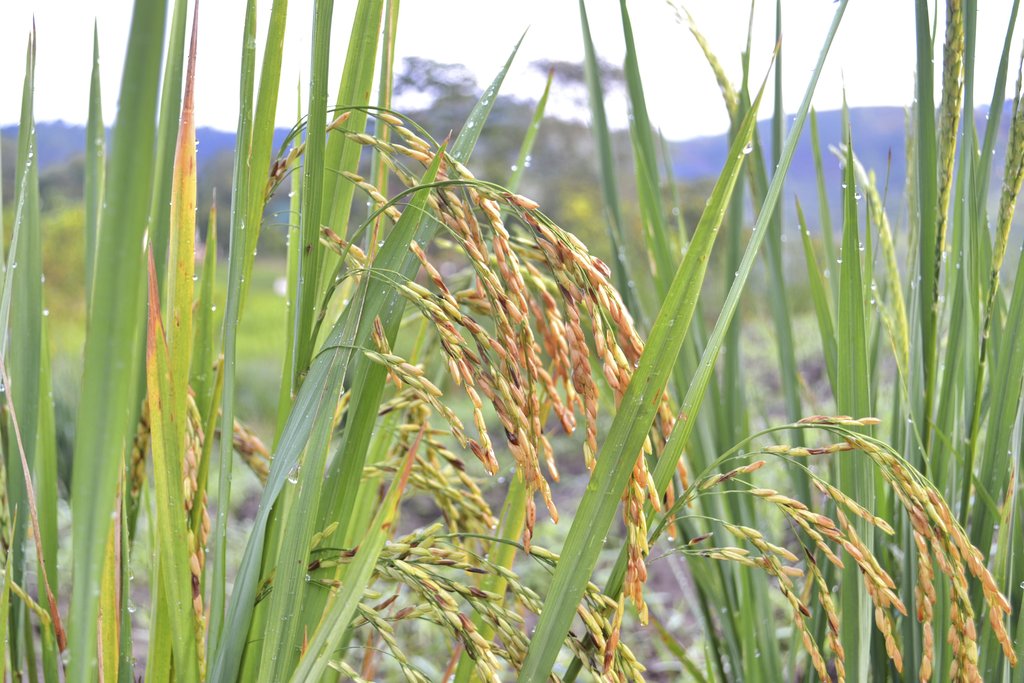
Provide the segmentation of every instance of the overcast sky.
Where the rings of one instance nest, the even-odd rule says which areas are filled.
[[[108,124],[113,122],[132,4],[131,0],[5,0],[0,35],[0,125],[18,121],[25,46],[33,15],[38,29],[36,120],[84,123],[87,111],[93,19],[99,25],[104,115]],[[416,56],[467,66],[483,85],[491,80],[524,30],[529,29],[504,92],[535,99],[543,86],[542,77],[528,65],[538,59],[581,61],[583,53],[576,0],[520,0],[500,3],[487,0],[405,0],[401,6],[397,47],[397,57]],[[840,107],[844,84],[850,106],[909,104],[913,93],[914,49],[913,3],[908,0],[852,0],[848,8],[817,91],[815,106],[821,111]],[[629,2],[651,118],[670,138],[680,139],[719,133],[725,129],[724,109],[714,79],[688,31],[677,21],[672,6],[659,0]],[[201,3],[196,107],[199,124],[232,131],[236,124],[238,70],[244,0],[206,0]],[[796,109],[835,9],[832,0],[785,0],[783,10],[784,100],[787,112]],[[727,69],[738,78],[749,4],[748,0],[689,0],[688,6]],[[283,127],[295,123],[295,85],[309,66],[312,0],[292,0],[289,10],[278,121]],[[977,95],[980,104],[989,101],[1012,0],[983,0],[978,13]],[[594,39],[603,58],[621,65],[623,50],[618,2],[589,0],[588,7]],[[774,42],[774,3],[761,0],[757,8],[753,54],[755,73],[765,72]],[[334,102],[355,0],[335,0],[334,45],[331,64]],[[260,30],[257,44],[262,47],[271,2],[259,0]],[[555,95],[551,111],[567,114],[571,111],[569,98]],[[1016,64],[1021,42],[1019,25],[1011,53]],[[610,103],[621,123],[625,105]]]

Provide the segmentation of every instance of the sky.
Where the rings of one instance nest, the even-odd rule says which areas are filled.
[[[87,112],[94,19],[99,29],[104,119],[113,123],[131,12],[132,0],[5,0],[0,33],[0,125],[18,121],[26,40],[34,17],[37,29],[36,120],[84,123]],[[540,59],[582,61],[583,51],[576,0],[405,0],[401,5],[396,54],[465,65],[483,86],[491,81],[525,30],[527,34],[502,92],[534,100],[543,89],[543,76],[529,64]],[[850,106],[907,105],[912,101],[914,85],[914,4],[908,0],[851,0],[816,92],[814,104],[821,111],[840,108],[844,91]],[[723,133],[727,122],[721,96],[704,58],[671,4],[658,0],[630,0],[629,6],[651,120],[672,140]],[[200,8],[196,107],[198,124],[231,131],[236,127],[243,0],[202,0]],[[788,113],[797,108],[837,6],[832,0],[784,0],[783,5],[783,105]],[[686,4],[728,72],[738,79],[750,5],[749,0],[690,0]],[[289,3],[278,125],[290,128],[296,117],[296,85],[308,73],[313,0],[293,0]],[[981,102],[990,100],[1012,0],[985,0],[978,3],[977,93]],[[607,61],[621,65],[624,51],[618,2],[589,0],[587,7],[597,51]],[[775,40],[774,3],[762,0],[756,4],[752,50],[753,73],[766,74]],[[337,89],[355,0],[335,0],[331,81]],[[548,111],[565,117],[582,115],[569,93],[554,92]],[[613,125],[625,123],[626,107],[620,96],[608,102]],[[262,47],[270,6],[269,0],[260,0],[257,45]],[[1011,55],[1019,57],[1021,28],[1019,21]],[[770,96],[762,111],[771,112]]]

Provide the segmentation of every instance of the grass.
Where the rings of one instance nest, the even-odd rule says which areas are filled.
[[[655,83],[643,82],[626,1],[619,2],[633,165],[616,166],[586,2],[579,2],[584,55],[611,258],[608,265],[517,189],[544,123],[550,76],[508,178],[476,178],[473,154],[518,46],[455,134],[440,142],[389,105],[400,2],[359,0],[334,104],[328,79],[334,2],[318,0],[311,34],[310,79],[301,86],[295,127],[279,158],[271,147],[288,5],[246,6],[227,264],[218,264],[212,217],[197,217],[192,79],[205,58],[194,50],[202,13],[183,2],[136,2],[114,132],[104,148],[98,69],[92,75],[83,207],[43,220],[33,121],[34,33],[28,41],[14,198],[0,299],[3,481],[0,509],[2,665],[16,680],[511,680],[798,680],[1023,680],[1024,635],[1020,412],[1024,369],[1024,278],[1007,254],[1024,165],[1020,68],[1005,151],[995,147],[1013,46],[1014,1],[985,131],[975,129],[974,67],[976,0],[916,3],[917,99],[908,114],[908,186],[889,188],[857,160],[857,131],[846,123],[842,140],[819,140],[811,100],[848,3],[841,0],[793,119],[783,116],[783,40],[768,74],[751,73],[750,44],[732,75],[682,6],[680,32],[690,29],[722,91],[730,122],[730,150],[698,222],[685,225],[664,144],[644,104]],[[82,230],[81,305],[49,317],[45,273],[43,232]],[[785,225],[786,174],[805,124],[814,141],[819,212]],[[255,260],[269,200],[290,192],[287,259]],[[767,88],[775,92],[769,153],[756,125]],[[638,224],[626,225],[621,204],[621,182],[638,186]],[[83,371],[78,402],[60,399],[80,348]],[[822,170],[829,149],[843,167],[842,187],[828,187]],[[1003,164],[999,210],[985,206],[994,162]],[[903,192],[906,212],[887,214],[886,192]],[[269,19],[259,65],[254,26]],[[70,495],[59,452],[70,441]],[[833,235],[828,202],[844,209]]]

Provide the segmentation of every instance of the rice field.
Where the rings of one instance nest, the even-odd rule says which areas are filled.
[[[84,324],[61,349],[83,349],[73,415],[54,407],[61,360],[50,341],[33,97],[37,36],[28,34],[12,206],[3,206],[0,299],[0,547],[2,558],[0,673],[15,681],[616,681],[1024,681],[1024,514],[1022,400],[1024,383],[1024,262],[1012,224],[1024,174],[1024,116],[1017,0],[1009,8],[995,90],[975,92],[978,0],[915,1],[916,97],[906,116],[906,185],[895,188],[858,156],[858,133],[846,116],[842,140],[820,140],[812,100],[849,0],[838,0],[826,34],[813,72],[784,73],[780,2],[775,59],[768,74],[752,71],[749,48],[732,74],[681,4],[679,35],[697,41],[718,84],[729,119],[729,149],[697,222],[685,221],[666,146],[644,97],[662,84],[643,81],[626,0],[619,2],[632,165],[617,161],[587,3],[579,1],[579,27],[609,258],[604,259],[519,188],[548,115],[544,90],[507,178],[476,175],[474,156],[519,45],[453,134],[440,140],[393,105],[399,0],[315,1],[309,70],[286,143],[274,145],[287,1],[247,2],[244,26],[216,28],[239,45],[242,63],[226,260],[218,260],[216,215],[199,216],[194,79],[205,58],[196,49],[203,8],[180,0],[135,0],[122,83],[99,83],[99,38],[95,39],[81,218]],[[255,255],[272,200],[288,202],[286,258],[269,266]],[[785,185],[799,138],[810,133],[817,170],[817,195],[794,198]],[[104,132],[100,88],[120,88],[115,125]],[[783,113],[781,92],[788,79],[807,82],[796,111]],[[70,490],[63,491],[58,436],[70,433]],[[330,44],[332,21],[352,27],[346,54]],[[329,57],[344,60],[339,84],[329,82]],[[825,163],[841,165],[841,186],[826,181]],[[636,187],[636,211],[625,212],[623,186]],[[268,22],[265,45],[256,48],[256,22]],[[823,377],[812,383],[807,358]]]

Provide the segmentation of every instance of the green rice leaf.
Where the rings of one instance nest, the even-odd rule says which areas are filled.
[[[306,373],[316,344],[314,336],[316,309],[321,297],[320,276],[323,253],[319,243],[324,216],[329,216],[332,206],[325,203],[325,179],[330,181],[332,188],[335,181],[326,163],[327,87],[329,64],[331,23],[334,5],[333,0],[315,0],[313,22],[305,159],[303,166],[303,191],[299,233],[302,245],[299,254],[299,276],[295,299],[292,303],[296,311],[294,338],[297,345],[293,357],[293,384],[297,389]],[[372,70],[373,58],[368,61]]]
[[[104,185],[105,159],[105,129],[102,114],[102,108],[99,63],[99,49],[98,26],[94,25],[93,48],[93,59],[89,103],[89,111],[86,128],[85,167],[84,173],[85,233],[86,253],[85,257],[86,271],[86,300],[89,301],[94,279],[94,268]]]
[[[10,611],[11,603],[10,599],[12,579],[11,555],[9,552],[5,559],[5,564],[2,588],[0,588],[0,643],[9,643],[8,632],[10,621]],[[6,679],[6,669],[8,659],[6,653],[7,647],[4,651],[0,651],[0,678]]]
[[[604,104],[604,96],[598,59],[592,37],[584,0],[580,0],[579,5],[585,52],[584,63],[594,135],[598,150],[602,198],[607,211],[606,226],[611,248],[614,281],[618,290],[623,294],[625,304],[634,316],[639,317],[639,303],[634,286],[630,286],[631,281],[625,247],[626,241],[615,173],[616,165],[612,148],[610,131]]]
[[[366,129],[367,113],[362,107],[370,102],[384,4],[383,0],[361,0],[356,7],[341,81],[336,102],[336,108],[349,107],[349,117],[344,127],[346,131],[362,132]],[[325,168],[332,170],[324,176],[324,223],[338,234],[346,236],[356,186],[343,176],[344,172],[358,172],[362,146],[347,139],[343,130],[332,130],[328,136],[325,154]],[[339,258],[330,252],[321,252],[324,259],[318,299],[330,284],[328,280]],[[309,360],[303,359],[296,368],[300,373]],[[316,340],[311,338],[308,349],[314,348]]]
[[[847,0],[841,0],[819,56],[802,101],[784,145],[779,168],[766,193],[765,204],[760,212],[751,238],[713,330],[708,340],[696,373],[692,378],[680,408],[680,415],[653,473],[656,488],[660,494],[667,490],[675,473],[677,463],[688,443],[713,374],[717,358],[738,307],[740,297],[754,264],[760,246],[764,239],[768,219],[781,191],[781,182],[791,163],[823,65],[846,8]],[[626,554],[623,548],[605,587],[605,594],[617,596],[621,590],[626,568]],[[570,668],[578,670],[579,666],[575,660]]]
[[[626,48],[624,67],[631,114],[630,128],[633,145],[637,190],[648,253],[654,265],[654,278],[659,296],[664,299],[675,270],[665,225],[655,143],[642,84],[631,23],[625,0],[620,0],[620,12]]]
[[[153,165],[154,178],[149,217],[147,228],[150,243],[153,247],[157,267],[158,281],[163,289],[167,278],[171,215],[164,207],[171,205],[176,144],[182,107],[182,88],[185,62],[184,54],[188,0],[174,0],[171,10],[168,40],[161,83],[158,126],[156,136],[156,156]],[[171,315],[171,305],[166,312]]]
[[[204,419],[208,419],[210,415],[216,413],[219,402],[212,402],[215,382],[215,356],[217,352],[215,344],[215,328],[214,315],[216,304],[214,289],[217,265],[217,225],[216,190],[214,190],[210,208],[205,240],[203,261],[194,308],[194,336],[190,377],[189,383],[196,395],[196,402]]]
[[[922,443],[926,449],[929,443],[930,416],[934,399],[934,376],[937,342],[937,311],[934,305],[937,300],[938,290],[936,263],[938,188],[934,88],[933,46],[929,30],[929,13],[927,0],[916,0],[915,7],[917,44],[916,139],[917,147],[915,177],[917,184],[917,203],[919,210],[918,264],[920,281],[918,287],[918,311],[922,344],[921,358],[924,381],[924,392],[916,420],[922,431]]]
[[[859,247],[861,243],[857,218],[857,193],[851,140],[847,129],[847,151],[845,174],[843,243],[839,258],[839,305],[837,317],[837,356],[839,360],[836,384],[836,406],[840,414],[866,416],[870,411],[866,316]],[[854,563],[848,563],[843,572],[843,590],[840,601],[842,642],[847,654],[847,672],[854,680],[868,671],[868,664],[871,622],[868,597]],[[870,463],[863,459],[844,458],[839,461],[838,487],[855,500],[864,501],[873,493],[873,478]],[[858,533],[870,545],[871,537],[866,527],[857,529]]]
[[[703,282],[709,256],[745,158],[744,148],[750,141],[760,100],[759,94],[729,151],[725,166],[716,184],[685,256],[674,277],[638,365],[598,455],[596,466],[579,505],[548,590],[548,594],[520,674],[520,681],[540,681],[546,679],[561,647],[596,561],[643,442],[653,422],[658,403],[682,346]]]
[[[836,391],[837,355],[834,319],[830,304],[831,298],[830,289],[818,265],[811,236],[806,223],[801,205],[797,199],[796,207],[806,262],[811,295],[824,351],[824,357],[831,387]]]
[[[336,595],[320,626],[314,633],[306,651],[290,678],[295,683],[319,679],[327,669],[330,661],[336,657],[335,650],[343,637],[369,582],[379,554],[391,532],[401,494],[405,487],[422,433],[422,431],[409,448],[402,470],[393,482],[383,500],[367,534],[359,545],[355,556],[349,565],[340,592]]]
[[[36,39],[33,31],[28,40],[21,115],[19,126],[17,168],[25,169],[15,188],[19,206],[16,244],[12,243],[7,271],[10,278],[10,307],[9,332],[4,318],[4,337],[10,340],[10,345],[0,346],[0,353],[10,376],[5,398],[16,413],[24,443],[19,444],[13,429],[7,429],[6,464],[8,474],[7,493],[10,510],[21,510],[18,524],[12,526],[11,543],[13,582],[24,584],[25,546],[28,518],[28,496],[19,447],[24,446],[24,455],[29,467],[33,468],[36,450],[40,400],[40,379],[42,320],[42,261],[37,148],[33,112]],[[12,628],[11,635],[16,643],[21,635]]]
[[[100,577],[117,484],[124,461],[126,444],[131,444],[136,425],[130,418],[135,409],[141,366],[139,331],[143,329],[144,293],[142,247],[153,185],[156,105],[167,3],[138,0],[133,11],[116,123],[113,132],[106,186],[119,188],[117,193],[106,196],[101,214],[84,360],[84,370],[75,441],[71,507],[75,524],[72,537],[73,581],[69,622],[73,627],[68,675],[70,681],[86,683],[95,680],[97,597],[95,590]]]
[[[548,75],[543,92],[536,105],[533,116],[522,141],[516,163],[505,187],[511,192],[517,192],[522,177],[529,166],[529,162],[541,123],[543,119],[555,72],[551,70]]]
[[[245,229],[247,221],[251,145],[247,145],[253,134],[253,97],[255,66],[255,35],[256,13],[255,0],[247,0],[244,22],[239,87],[239,114],[235,140],[242,141],[236,149],[233,168],[228,285],[223,324],[224,385],[221,412],[221,434],[233,433],[236,375],[237,338],[245,287],[244,278],[245,261],[248,253]],[[214,656],[220,652],[226,606],[226,547],[228,540],[228,506],[219,506],[210,542],[213,548],[209,582],[210,586],[209,649]],[[232,441],[221,438],[220,443],[217,500],[230,500],[232,459]],[[234,640],[245,637],[233,633]]]
[[[525,33],[517,42],[505,63],[481,97],[476,103],[467,118],[462,129],[450,148],[450,153],[453,159],[463,164],[467,163],[481,134],[488,117],[496,102],[502,83],[517,54],[524,37]]]
[[[176,454],[184,452],[184,411],[176,412],[178,388],[174,387],[172,362],[160,317],[160,306],[155,265],[150,250],[149,285],[149,305],[146,364],[147,392],[150,413],[159,561],[159,589],[166,591],[176,675],[181,680],[199,680],[195,635],[197,627],[192,608],[192,584],[189,563],[190,554],[183,493],[181,484],[183,475],[180,461]],[[153,637],[162,637],[158,631]]]
[[[318,478],[323,469],[317,471],[313,460],[303,469],[303,459],[307,451],[320,458],[319,448],[308,448],[310,442],[318,442],[325,449],[333,424],[333,418],[343,381],[355,349],[367,342],[371,323],[382,311],[386,303],[385,293],[396,297],[392,292],[377,290],[376,286],[360,307],[350,306],[325,341],[319,354],[314,358],[305,382],[301,386],[274,453],[270,472],[236,578],[225,622],[228,634],[247,634],[252,617],[268,522],[275,502],[289,479]],[[379,265],[406,253],[408,243],[416,233],[426,204],[428,191],[418,187],[414,197],[393,229],[378,255]],[[214,658],[211,673],[212,680],[237,679],[245,637],[224,638]],[[441,158],[440,153],[423,179],[424,185],[432,182]],[[361,319],[371,321],[363,326]],[[296,523],[311,522],[297,519]],[[303,552],[308,553],[308,542]]]

